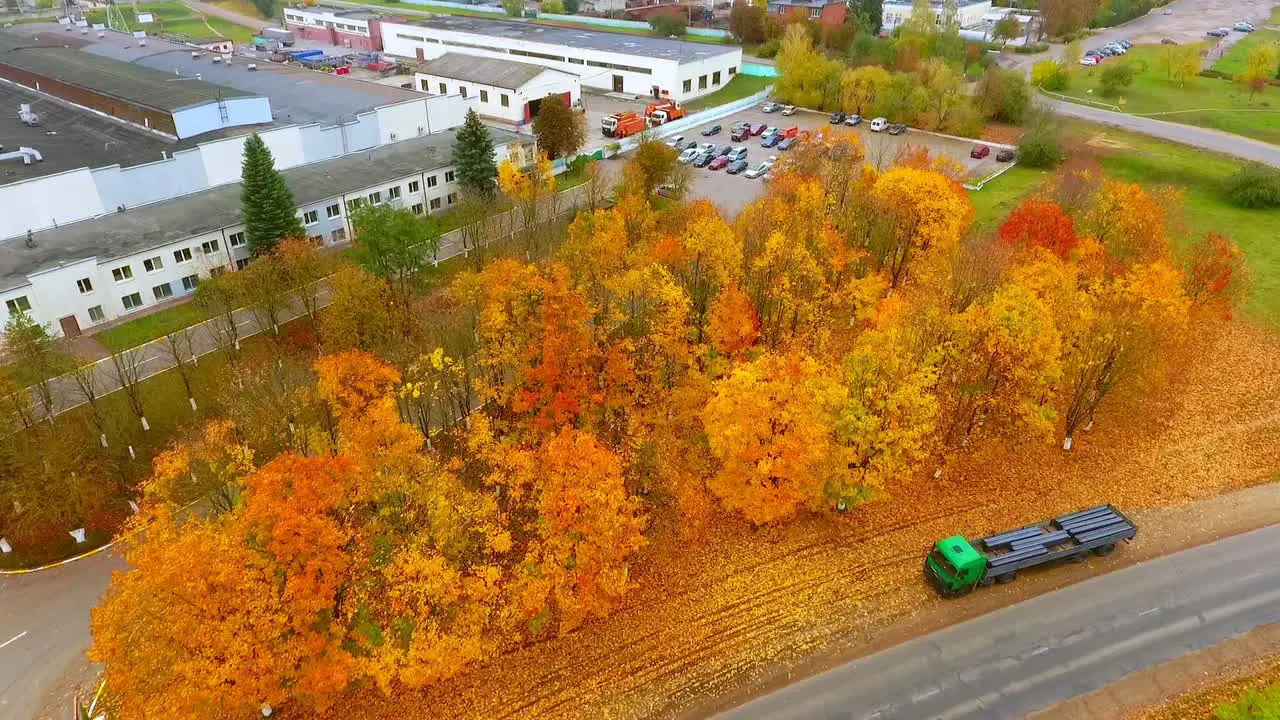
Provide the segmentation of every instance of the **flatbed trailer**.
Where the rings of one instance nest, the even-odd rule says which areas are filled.
[[[1011,582],[1021,570],[1066,560],[1083,561],[1091,553],[1103,556],[1111,553],[1119,542],[1132,540],[1137,534],[1137,526],[1114,506],[1108,504],[1071,513],[1039,523],[973,540],[958,535],[938,541],[925,559],[924,575],[945,598],[966,594],[976,586]]]

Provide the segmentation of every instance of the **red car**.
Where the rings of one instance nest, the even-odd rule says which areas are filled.
[[[729,159],[727,155],[723,155],[716,158],[709,164],[708,168],[711,170],[721,170],[729,164]]]
[[[981,159],[987,157],[990,153],[990,147],[988,146],[979,144],[979,145],[974,146],[970,153],[970,157],[976,159]]]
[[[767,125],[763,123],[758,123],[760,124],[753,125],[750,130],[750,134],[753,136],[759,136],[767,129]]]

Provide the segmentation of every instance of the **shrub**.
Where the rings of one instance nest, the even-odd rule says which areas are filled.
[[[651,15],[647,21],[656,35],[665,36],[682,36],[686,34],[688,23],[688,19],[685,14],[676,12],[662,12]]]
[[[774,58],[779,50],[780,42],[780,38],[773,38],[758,46],[755,51],[754,55],[761,58]]]
[[[1198,74],[1203,77],[1219,79],[1230,79],[1231,76],[1220,71],[1211,68],[1202,69]]]
[[[1019,145],[1018,151],[1021,162],[1032,168],[1053,168],[1065,159],[1066,154],[1062,144],[1061,124],[1057,117],[1044,107],[1033,107],[1027,114],[1026,130]]]
[[[1066,89],[1069,85],[1069,76],[1063,64],[1054,60],[1045,60],[1037,63],[1033,66],[1031,77],[1033,85],[1049,91],[1060,91]]]
[[[1252,208],[1271,208],[1280,207],[1280,170],[1258,163],[1249,163],[1224,180],[1224,187],[1228,200],[1237,207]]]
[[[1118,94],[1122,88],[1131,86],[1134,76],[1134,69],[1128,64],[1109,65],[1103,69],[1100,80],[1100,91],[1103,96],[1112,97]]]
[[[1036,43],[1030,43],[1020,46],[1015,47],[1014,52],[1020,54],[1034,54],[1048,51],[1049,47],[1048,43],[1038,42]]]

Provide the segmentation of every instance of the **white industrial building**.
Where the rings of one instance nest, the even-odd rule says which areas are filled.
[[[619,93],[684,101],[714,92],[724,86],[737,74],[742,62],[742,48],[652,37],[464,16],[439,16],[409,23],[381,22],[385,53],[425,61],[450,53],[515,60],[577,75],[583,86]]]
[[[954,14],[960,28],[974,28],[983,24],[984,16],[992,10],[992,0],[969,1],[961,0],[954,2],[946,0],[931,0],[930,7],[936,25],[941,26],[947,23],[949,15]],[[889,32],[904,24],[911,15],[914,6],[911,2],[887,1],[882,4],[882,30]]]
[[[415,87],[422,92],[441,95],[458,95],[463,98],[475,100],[474,107],[479,114],[516,124],[529,123],[537,114],[539,105],[546,96],[553,94],[560,95],[568,108],[580,105],[580,83],[577,75],[547,68],[539,65],[498,58],[482,57],[450,52],[421,64],[415,74]]]

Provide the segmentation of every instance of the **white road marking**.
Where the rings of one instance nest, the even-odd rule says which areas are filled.
[[[28,634],[27,630],[23,632],[4,642],[5,643],[0,643],[0,650],[12,643]]]
[[[1029,656],[1035,656],[1049,651],[1049,647],[1040,647],[1030,652]]]
[[[1139,617],[1147,615],[1153,613],[1157,612],[1161,609],[1159,607],[1155,607],[1142,611],[1138,614]]]

